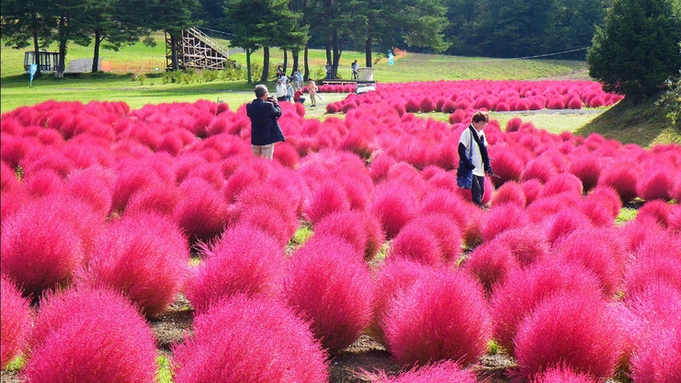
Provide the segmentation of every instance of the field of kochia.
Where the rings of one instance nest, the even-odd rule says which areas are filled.
[[[21,358],[17,379],[23,382],[155,382],[158,371],[158,346],[148,323],[183,295],[195,310],[191,331],[171,349],[172,382],[328,382],[331,360],[365,334],[384,345],[404,371],[396,375],[381,371],[366,372],[372,382],[477,382],[472,366],[494,347],[515,362],[508,378],[537,383],[595,383],[610,379],[640,383],[681,382],[681,146],[674,144],[643,148],[593,135],[553,134],[515,117],[501,127],[494,114],[506,111],[591,108],[611,105],[621,100],[591,81],[487,81],[476,80],[380,84],[377,90],[327,104],[325,120],[305,118],[305,105],[284,103],[280,124],[287,141],[276,144],[273,162],[252,156],[249,121],[244,107],[206,101],[149,105],[133,110],[125,102],[45,102],[3,113],[1,124],[1,172],[2,368]],[[485,129],[495,177],[485,179],[484,210],[472,205],[470,192],[456,187],[457,141],[476,110],[490,110],[493,120]],[[639,207],[635,218],[621,224],[616,219],[625,205]],[[432,111],[448,114],[448,122],[418,116]],[[320,92],[353,92],[350,86],[326,86]]]

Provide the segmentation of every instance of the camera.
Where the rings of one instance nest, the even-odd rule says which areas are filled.
[[[275,98],[273,96],[269,96],[268,98],[267,96],[267,101],[274,102],[276,102]]]

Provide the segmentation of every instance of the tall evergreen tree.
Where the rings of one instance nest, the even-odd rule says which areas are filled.
[[[178,46],[180,46],[182,37],[182,31],[196,24],[192,16],[194,11],[200,6],[197,0],[154,0],[149,2],[147,20],[148,24],[154,29],[164,29],[170,38],[171,52],[171,64],[172,70],[179,70]]]
[[[66,69],[65,65],[68,45],[69,41],[84,45],[88,45],[91,38],[88,29],[89,24],[88,3],[80,0],[56,0],[51,3],[48,11],[53,13],[57,20],[57,26],[54,40],[58,41],[59,59],[57,73],[61,76]]]
[[[681,54],[677,45],[681,39],[681,20],[672,6],[672,0],[615,0],[606,17],[605,26],[597,29],[592,48],[588,51],[587,60],[590,66],[589,75],[602,83],[604,90],[625,95],[632,100],[643,100],[656,93],[667,78],[676,75],[681,67]]]
[[[451,43],[446,41],[443,32],[449,23],[445,16],[447,11],[446,7],[438,0],[368,0],[366,4],[368,21],[366,30],[365,57],[367,67],[372,67],[372,53],[374,45],[382,51],[386,51],[396,46],[403,46],[429,48],[436,52],[441,52],[447,49]]]
[[[56,25],[56,20],[55,15],[44,11],[50,7],[51,2],[44,0],[2,0],[1,4],[2,12],[0,15],[0,23],[2,30],[2,39],[5,44],[16,49],[21,49],[32,45],[34,52],[34,64],[40,63],[40,48],[47,46],[54,37],[52,30]],[[40,76],[40,67],[38,64],[38,71],[36,75]]]
[[[240,47],[250,52],[263,48],[263,71],[261,81],[266,82],[269,76],[269,62],[270,56],[269,47],[290,44],[298,47],[303,46],[306,40],[307,32],[306,28],[300,27],[299,22],[301,15],[289,9],[288,0],[226,0],[224,9],[227,23],[236,36],[229,42],[232,47]]]
[[[148,22],[143,16],[149,13],[145,9],[150,3],[145,0],[98,0],[89,2],[85,20],[87,24],[85,28],[91,33],[92,41],[88,40],[82,41],[88,45],[93,41],[94,45],[92,72],[97,72],[99,68],[99,53],[101,48],[117,51],[123,44],[132,45],[138,43],[141,36],[148,35],[151,31]]]

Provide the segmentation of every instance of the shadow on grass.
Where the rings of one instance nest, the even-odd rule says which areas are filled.
[[[644,148],[649,148],[658,144],[667,144],[674,143],[681,144],[681,126],[675,126],[666,118],[663,110],[655,105],[655,99],[638,104],[625,99],[612,107],[575,132],[577,134],[585,137],[593,133],[597,133],[607,138],[617,140],[624,144],[634,143]]]

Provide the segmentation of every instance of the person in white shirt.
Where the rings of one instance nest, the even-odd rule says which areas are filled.
[[[484,193],[484,187],[485,173],[495,176],[490,163],[490,159],[487,150],[487,143],[483,129],[490,121],[489,112],[479,111],[473,115],[470,126],[462,132],[458,146],[458,153],[464,168],[458,171],[466,172],[472,169],[472,185],[471,189],[472,195],[472,202],[486,211],[487,207],[483,205],[482,200]]]
[[[279,102],[284,101],[286,101],[287,92],[285,80],[282,79],[284,78],[280,78],[276,87],[276,95],[277,99]]]

